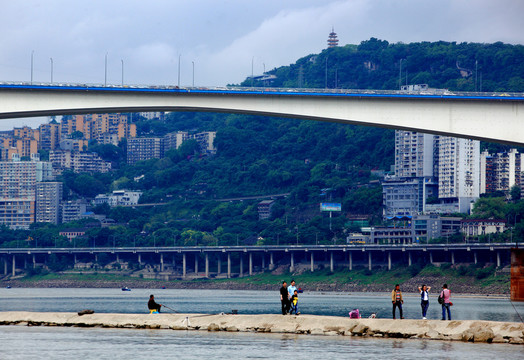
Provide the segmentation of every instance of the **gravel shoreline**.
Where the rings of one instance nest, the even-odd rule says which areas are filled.
[[[233,290],[278,290],[281,284],[241,283],[234,281],[199,280],[185,281],[173,281],[147,280],[130,278],[123,280],[80,280],[60,279],[46,280],[12,279],[2,281],[4,287],[21,288],[120,288],[126,286],[130,288],[145,289],[165,288],[170,289],[210,289]],[[406,292],[415,292],[422,283],[429,284],[436,292],[445,281],[455,294],[466,294],[478,296],[497,296],[508,297],[510,292],[509,285],[501,284],[482,287],[472,282],[460,282],[454,283],[453,279],[435,278],[414,278],[401,284],[401,288]],[[369,284],[347,283],[342,284],[328,283],[301,283],[299,275],[296,279],[298,284],[306,291],[329,292],[381,292],[388,291],[389,287],[385,287],[384,284]]]

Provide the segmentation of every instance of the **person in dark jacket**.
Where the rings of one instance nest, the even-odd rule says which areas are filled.
[[[162,304],[160,304],[156,303],[154,299],[154,295],[150,295],[150,298],[148,302],[148,308],[151,310],[155,310],[159,313],[162,306]]]
[[[280,297],[282,309],[282,315],[286,315],[289,312],[290,308],[290,302],[288,298],[288,292],[287,285],[286,281],[283,281],[282,286],[280,289]]]

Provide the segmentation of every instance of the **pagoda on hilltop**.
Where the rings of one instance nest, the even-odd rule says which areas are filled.
[[[338,40],[337,35],[334,31],[334,28],[333,27],[331,33],[330,33],[327,41],[328,45],[328,48],[333,48],[338,46]]]

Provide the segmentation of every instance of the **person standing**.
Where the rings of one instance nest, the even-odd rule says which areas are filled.
[[[427,310],[429,306],[429,292],[431,288],[431,287],[424,285],[420,286],[422,287],[418,287],[421,297],[422,318],[422,319],[426,319]]]
[[[395,288],[392,292],[392,300],[393,308],[392,312],[393,316],[393,319],[396,319],[396,308],[398,307],[401,320],[402,319],[404,319],[403,314],[402,306],[403,302],[402,295],[399,284],[395,284]]]
[[[291,280],[290,286],[288,286],[288,300],[290,301],[292,296],[293,296],[295,290],[297,290],[296,286],[295,285],[295,280]]]
[[[446,320],[446,311],[448,320],[451,320],[450,309],[450,307],[452,304],[450,300],[450,291],[447,284],[442,285],[442,291],[440,295],[442,298],[442,320]]]
[[[289,312],[290,304],[288,297],[288,290],[286,281],[283,281],[282,286],[280,289],[280,295],[282,310],[282,315],[286,315]]]

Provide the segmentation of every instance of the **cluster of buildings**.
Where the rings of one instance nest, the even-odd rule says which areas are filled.
[[[19,128],[15,128],[11,131],[0,132],[0,161],[14,161],[30,159],[38,155],[40,150],[48,151],[50,160],[53,164],[54,174],[58,176],[64,169],[70,169],[76,172],[106,172],[110,170],[111,164],[103,160],[95,153],[87,151],[89,141],[94,140],[101,144],[110,144],[117,145],[123,139],[136,138],[136,125],[129,122],[129,114],[96,114],[63,116],[60,123],[55,120],[41,125],[36,130],[26,126]]]
[[[349,242],[423,243],[434,238],[451,236],[460,232],[466,238],[505,232],[507,221],[500,219],[464,219],[450,214],[467,214],[471,212],[473,204],[482,194],[498,191],[509,192],[512,187],[516,185],[520,187],[523,179],[522,171],[524,158],[514,149],[504,153],[490,154],[486,151],[481,154],[479,141],[420,133],[411,131],[397,130],[395,134],[395,156],[394,175],[387,175],[383,181],[383,218],[393,223],[393,227],[370,228],[362,228],[360,233],[352,234],[347,238]]]
[[[214,145],[214,140],[216,136],[216,132],[203,132],[192,134],[185,132],[173,132],[161,137],[144,137],[127,139],[127,160],[128,164],[134,164],[140,161],[152,159],[159,159],[164,158],[168,150],[173,149],[178,149],[184,141],[194,139],[198,142],[201,154],[212,154],[216,153],[216,148]]]

